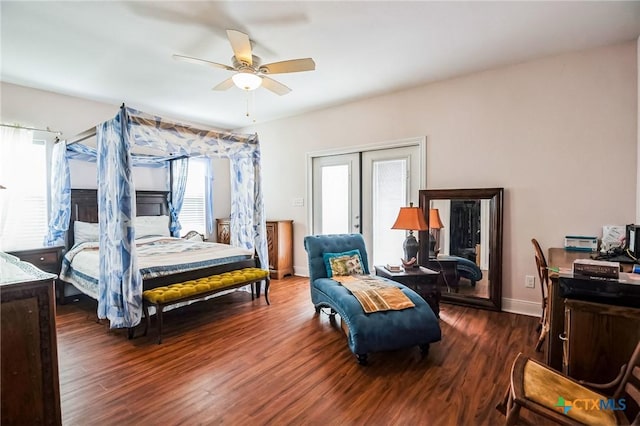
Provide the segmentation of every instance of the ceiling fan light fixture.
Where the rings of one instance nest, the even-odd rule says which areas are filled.
[[[239,88],[246,91],[251,91],[256,89],[261,86],[262,82],[262,78],[250,71],[242,71],[233,75],[232,79],[235,85]]]

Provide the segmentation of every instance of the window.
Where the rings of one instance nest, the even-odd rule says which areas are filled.
[[[47,204],[47,145],[45,140],[33,140],[33,132],[22,129],[17,129],[2,127],[0,135],[0,184],[6,189],[0,189],[0,250],[6,251],[41,247],[47,232],[48,225]]]
[[[188,232],[194,230],[206,236],[206,211],[205,194],[207,170],[207,163],[208,159],[190,158],[188,172],[187,181],[183,205],[179,215],[179,219],[181,226],[181,235],[185,235]]]

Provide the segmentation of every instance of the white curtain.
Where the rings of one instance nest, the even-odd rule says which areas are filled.
[[[34,170],[26,165],[32,163],[33,131],[29,130],[6,127],[0,127],[0,185],[6,189],[0,189],[0,249],[21,248],[18,239],[22,229],[16,226],[20,221],[21,212],[29,207],[25,204],[29,201],[25,195],[33,194],[34,185],[44,185],[44,181],[40,180],[42,172],[46,175],[46,171]],[[41,244],[44,232],[37,243]],[[44,218],[46,223],[46,210]],[[12,208],[8,209],[10,204]]]

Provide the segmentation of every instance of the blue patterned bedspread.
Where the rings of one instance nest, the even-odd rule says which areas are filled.
[[[224,244],[190,241],[178,238],[166,237],[148,237],[136,240],[136,251],[138,267],[143,279],[152,278],[244,260],[252,258],[253,251]],[[60,275],[60,279],[72,284],[84,293],[94,298],[98,296],[99,256],[99,242],[85,242],[75,246],[65,254]]]

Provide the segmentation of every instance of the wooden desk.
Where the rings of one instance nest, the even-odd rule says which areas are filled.
[[[564,335],[564,303],[560,295],[558,280],[558,273],[550,272],[550,284],[548,301],[549,305],[548,307],[550,315],[549,331],[546,340],[546,363],[551,367],[559,371],[563,370],[563,341],[561,340]],[[590,252],[568,251],[563,248],[550,248],[548,254],[548,266],[551,268],[570,268],[575,260],[589,258],[591,254]]]
[[[603,303],[596,303],[562,298],[560,294],[559,274],[550,272],[549,305],[550,322],[546,343],[546,361],[549,366],[570,375],[575,378],[595,382],[606,382],[614,379],[623,362],[627,361],[633,348],[640,337],[640,309],[614,306]],[[592,253],[567,251],[562,248],[550,248],[548,254],[548,266],[552,268],[570,268],[574,260],[588,258]]]

